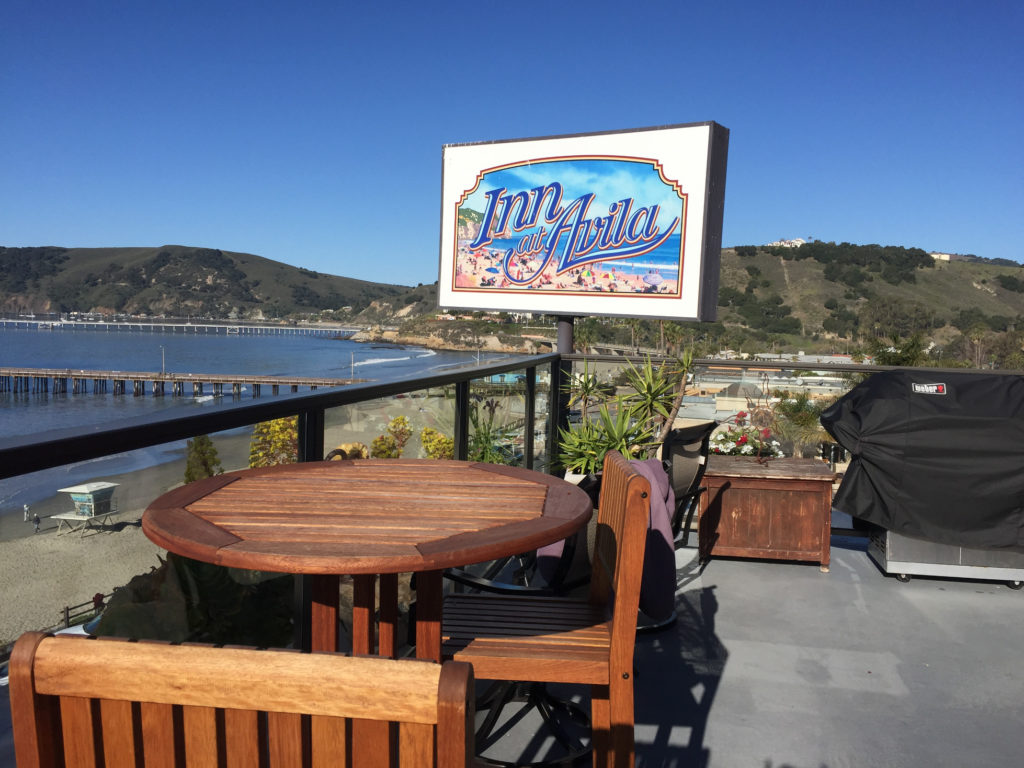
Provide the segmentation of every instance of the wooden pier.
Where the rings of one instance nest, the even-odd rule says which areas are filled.
[[[367,381],[353,378],[343,379],[290,376],[269,376],[242,374],[218,374],[151,372],[133,372],[101,370],[26,368],[0,367],[0,393],[34,394],[45,393],[61,394],[110,393],[117,395],[189,396],[196,398],[207,396],[221,396],[227,393],[239,398],[247,389],[253,398],[260,397],[265,386],[275,395],[285,392],[297,392],[301,389],[315,390],[321,387],[337,387]]]

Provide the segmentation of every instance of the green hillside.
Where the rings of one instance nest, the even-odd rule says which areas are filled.
[[[66,312],[71,311],[137,314],[197,315],[215,317],[277,318],[297,313],[310,313],[349,307],[356,313],[378,300],[392,300],[410,290],[403,286],[369,282],[318,273],[253,255],[202,248],[170,245],[157,248],[0,248],[0,311]]]
[[[929,336],[979,320],[987,321],[997,331],[1019,323],[1024,314],[1024,270],[1019,264],[976,261],[936,261],[921,250],[826,244],[817,244],[821,259],[799,255],[812,244],[797,248],[757,248],[750,246],[723,250],[719,302],[719,322],[785,335],[848,338],[921,332]],[[751,322],[758,315],[744,304],[769,304],[773,298],[781,298],[784,316],[795,321],[790,329],[774,322],[772,312],[763,313],[764,322]]]
[[[577,342],[606,341],[657,348],[691,346],[706,355],[728,347],[738,351],[876,351],[894,339],[915,339],[934,356],[993,364],[1024,358],[1024,268],[1013,262],[976,259],[937,261],[920,249],[813,242],[797,248],[741,246],[722,250],[718,318],[713,324],[581,317],[576,324]],[[403,334],[426,335],[426,318],[437,311],[437,283],[412,287],[355,280],[297,268],[254,255],[182,246],[155,248],[70,249],[53,247],[0,249],[0,312],[89,312],[261,319],[325,317],[379,326],[401,326]],[[534,329],[545,322],[536,318],[531,324]],[[459,222],[472,227],[471,218]]]

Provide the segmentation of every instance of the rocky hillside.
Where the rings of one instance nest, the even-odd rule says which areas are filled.
[[[960,327],[987,320],[994,330],[1002,330],[1024,318],[1024,267],[1014,262],[981,260],[937,261],[920,249],[827,243],[818,241],[795,248],[747,246],[723,250],[719,299],[719,322],[777,334],[844,338],[869,335],[881,330],[884,334],[940,331],[945,326]]]
[[[862,342],[872,338],[923,336],[925,342],[943,346],[966,335],[1019,333],[1024,327],[1024,269],[1015,262],[970,258],[939,262],[920,249],[814,241],[795,248],[743,246],[722,250],[718,323],[676,325],[654,321],[585,319],[577,323],[577,336],[626,344],[648,343],[659,348],[671,337],[705,339],[709,347],[835,348],[838,341]],[[301,315],[366,325],[368,338],[389,339],[399,332],[402,340],[440,347],[479,349],[499,346],[529,352],[535,348],[509,327],[505,334],[489,320],[437,321],[437,283],[412,287],[361,281],[297,268],[253,255],[182,246],[155,248],[0,248],[0,312],[65,311],[270,319]],[[480,225],[469,212],[458,224],[469,234]]]
[[[348,308],[346,314],[357,313],[377,300],[393,300],[409,291],[407,287],[322,274],[252,255],[211,249],[169,245],[157,248],[0,248],[0,312],[86,312],[215,317],[274,318]]]

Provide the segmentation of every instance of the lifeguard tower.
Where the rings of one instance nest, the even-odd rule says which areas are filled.
[[[58,522],[57,533],[79,531],[83,537],[87,528],[97,528],[105,525],[109,515],[117,512],[116,505],[112,497],[118,483],[102,482],[91,482],[57,490],[60,492],[70,494],[75,507],[74,511],[53,515]]]

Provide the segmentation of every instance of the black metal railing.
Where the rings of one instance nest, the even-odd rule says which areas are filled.
[[[293,416],[298,417],[299,461],[323,459],[325,412],[333,408],[436,387],[454,386],[455,450],[457,459],[467,457],[471,382],[511,371],[523,371],[526,402],[526,423],[531,424],[536,413],[537,370],[547,370],[552,392],[562,391],[558,354],[506,358],[496,362],[477,364],[423,377],[386,379],[306,394],[285,394],[258,401],[229,403],[200,413],[183,414],[173,409],[154,415],[126,419],[107,426],[55,430],[28,436],[15,436],[0,440],[0,479],[216,432],[250,426],[262,422]],[[524,436],[524,458],[527,466],[532,467],[534,453],[533,430],[526,428]],[[547,454],[552,457],[557,434],[557,420],[549,420]]]
[[[557,448],[559,429],[568,425],[567,379],[574,367],[581,369],[584,361],[623,365],[629,359],[619,355],[553,355],[519,356],[461,367],[428,376],[385,379],[303,394],[285,394],[267,398],[227,403],[198,413],[174,408],[144,417],[131,418],[108,425],[59,430],[28,436],[0,437],[0,480],[7,478],[219,432],[251,427],[259,423],[287,417],[298,417],[298,460],[311,461],[323,459],[325,452],[325,430],[330,410],[441,387],[451,399],[455,459],[469,457],[472,397],[481,390],[480,385],[513,371],[516,395],[523,397],[523,414],[513,421],[522,432],[523,450],[522,462],[525,467],[560,473]],[[694,361],[695,380],[707,380],[723,373],[749,382],[763,378],[765,369],[808,370],[845,376],[890,370],[890,367],[781,360],[731,360],[703,359]],[[544,420],[544,445],[538,450],[534,443],[535,425]],[[937,374],[964,370],[928,368],[928,373]],[[546,411],[537,409],[542,392],[547,396]],[[1021,371],[991,371],[998,374],[1021,375]],[[535,466],[537,456],[544,459]]]
[[[154,415],[126,419],[107,426],[76,428],[0,439],[0,479],[232,429],[248,427],[258,423],[286,417],[298,416],[299,461],[323,459],[325,414],[330,409],[438,387],[454,386],[454,429],[455,457],[464,459],[468,456],[471,382],[513,371],[524,371],[525,425],[532,425],[537,414],[538,371],[546,371],[550,398],[545,445],[541,452],[549,458],[544,468],[555,473],[560,469],[557,457],[558,430],[569,422],[565,382],[572,367],[585,361],[622,364],[631,358],[615,355],[553,354],[509,357],[495,362],[481,363],[427,376],[376,380],[312,393],[278,395],[270,399],[232,402],[200,413],[184,414],[174,408]],[[709,371],[735,371],[742,375],[759,375],[768,368],[828,372],[843,376],[891,370],[890,366],[804,362],[789,360],[734,360],[702,359],[693,361],[693,370],[705,377]],[[525,427],[524,432],[524,465],[533,469],[535,450],[533,428]],[[928,368],[929,373],[957,372],[965,369]],[[1020,371],[991,371],[995,374],[1021,375]]]

